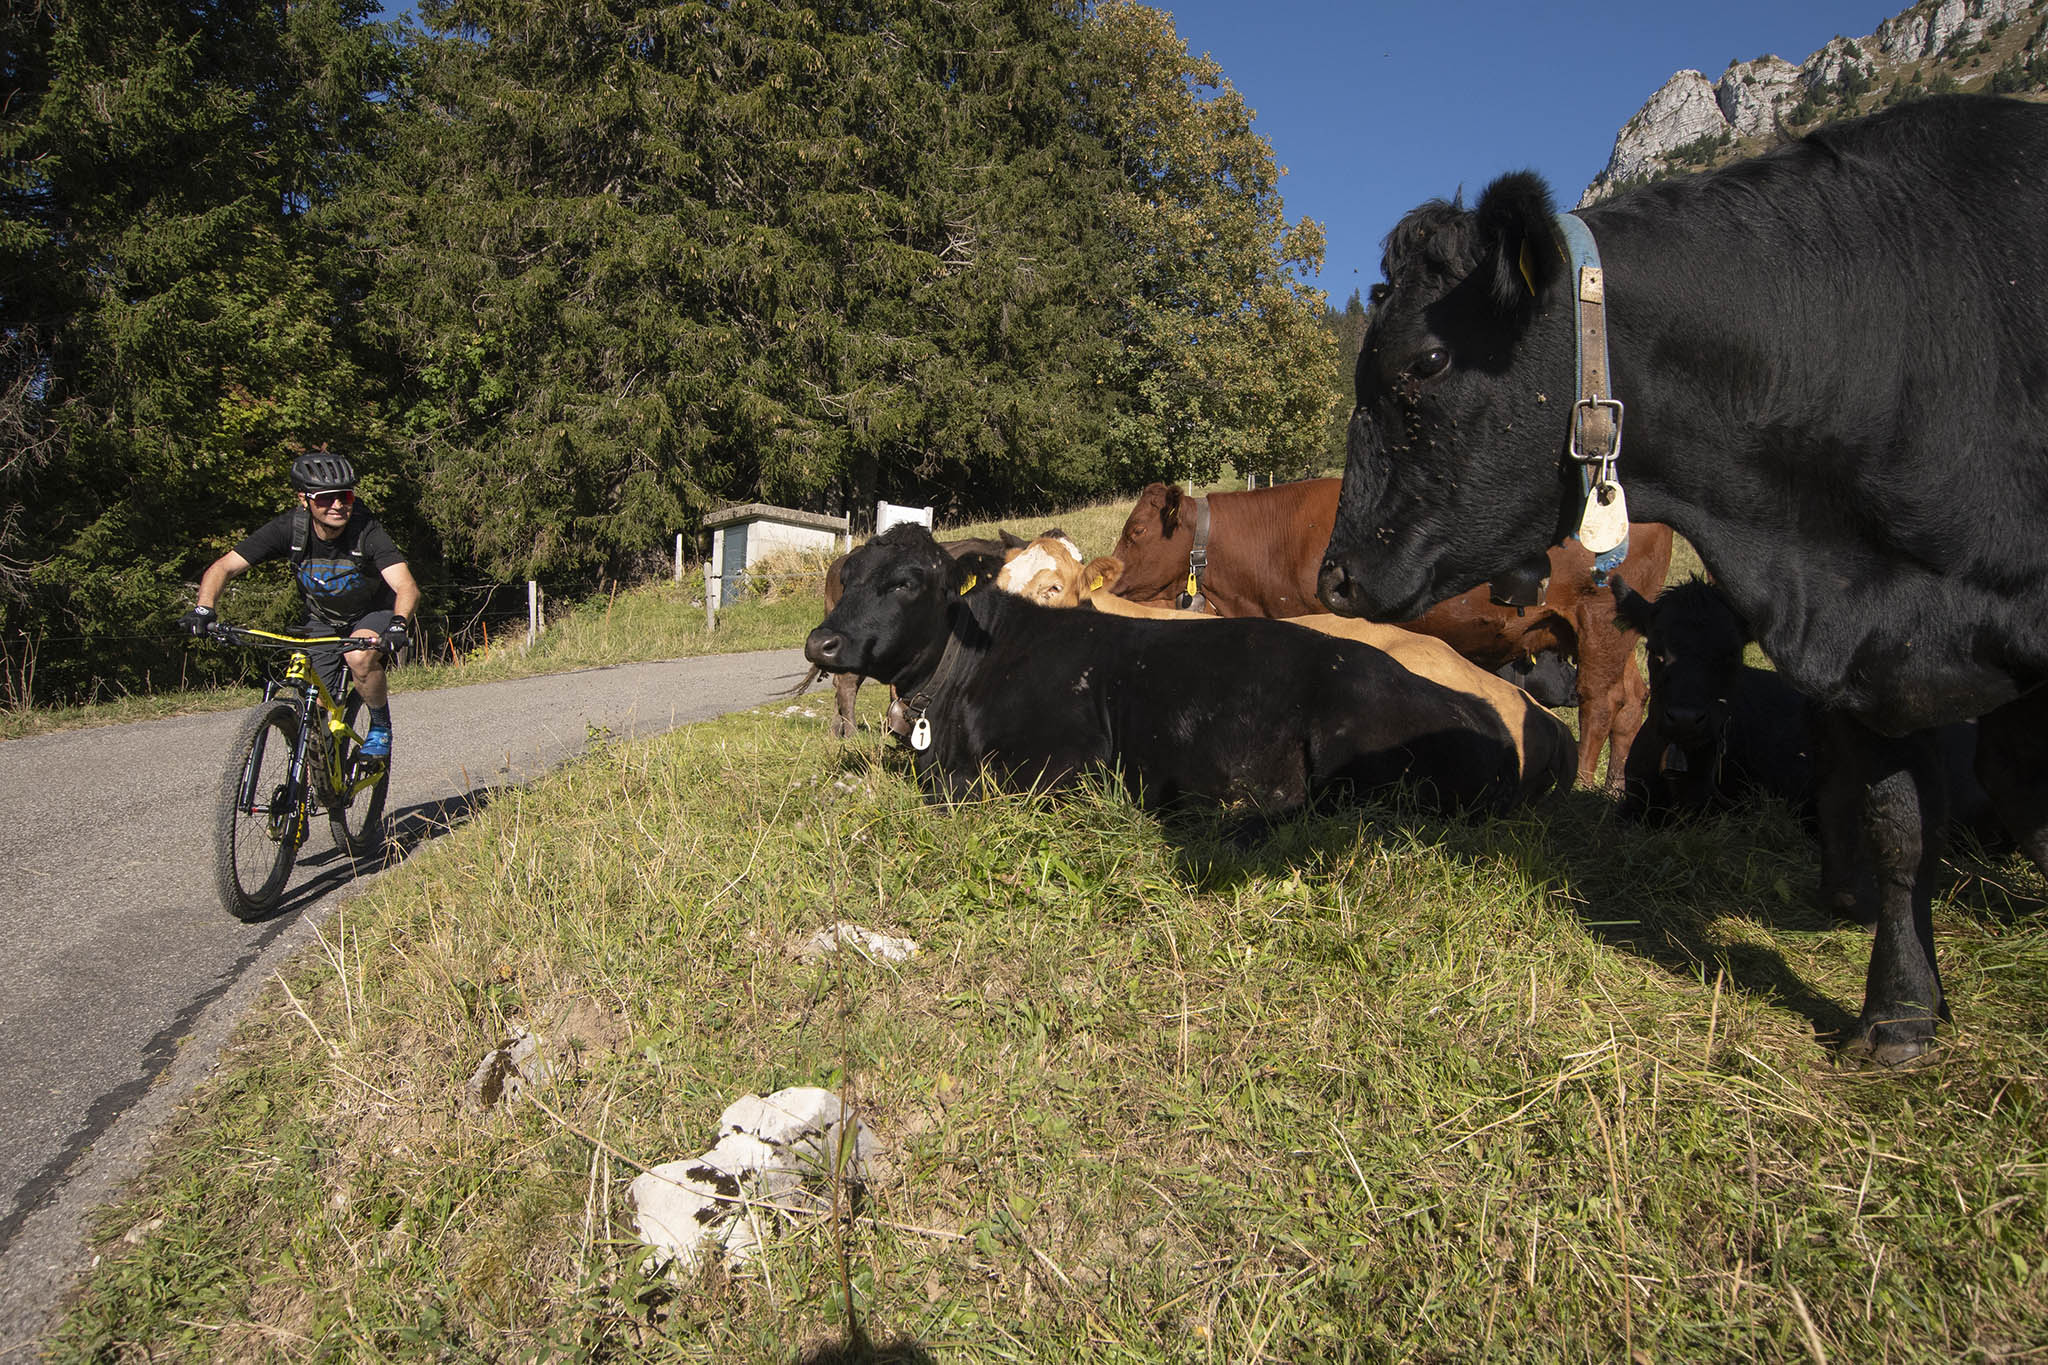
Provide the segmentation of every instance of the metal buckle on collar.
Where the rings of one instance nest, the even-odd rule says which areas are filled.
[[[1581,397],[1574,401],[1572,420],[1568,438],[1568,455],[1582,466],[1598,462],[1600,466],[1600,482],[1613,482],[1613,467],[1620,454],[1625,407],[1621,400],[1610,397]],[[1605,454],[1587,454],[1581,444],[1581,436],[1587,430],[1596,410],[1607,412],[1612,424],[1612,439]]]

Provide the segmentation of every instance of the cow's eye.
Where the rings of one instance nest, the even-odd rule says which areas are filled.
[[[1377,282],[1370,286],[1368,293],[1368,303],[1374,305],[1382,303],[1391,292],[1391,286],[1385,282]]]
[[[1432,347],[1419,355],[1409,365],[1408,372],[1411,377],[1417,379],[1428,379],[1442,373],[1450,364],[1450,354],[1445,347]]]

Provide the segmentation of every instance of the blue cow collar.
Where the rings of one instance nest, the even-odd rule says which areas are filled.
[[[1567,455],[1579,466],[1584,502],[1577,538],[1595,558],[1591,581],[1598,587],[1626,560],[1629,540],[1626,500],[1616,469],[1621,448],[1623,403],[1612,395],[1604,306],[1604,275],[1598,249],[1588,226],[1574,214],[1564,213],[1554,219],[1564,240],[1566,258],[1572,269],[1577,395],[1573,406],[1567,440]]]

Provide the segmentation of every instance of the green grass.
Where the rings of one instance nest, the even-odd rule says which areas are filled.
[[[2001,1360],[2048,1346],[2048,888],[2017,862],[1959,860],[1936,919],[1957,1021],[1933,1065],[1893,1075],[1839,1070],[1817,1036],[1855,1013],[1870,939],[1812,915],[1813,850],[1779,808],[1661,833],[1620,827],[1603,797],[1576,792],[1512,819],[1466,824],[1379,804],[1296,821],[1244,852],[1204,820],[1154,820],[1111,789],[930,808],[874,738],[878,689],[851,744],[779,706],[592,753],[533,787],[507,791],[344,907],[251,1018],[130,1199],[106,1218],[102,1262],[51,1347],[54,1359],[842,1360],[841,1236],[862,1326],[904,1360]],[[621,1201],[634,1169],[705,1149],[729,1100],[801,1082],[843,1089],[886,1153],[853,1216],[779,1241],[753,1271],[671,1284],[637,1251]],[[538,1030],[561,1069],[536,1106],[478,1112],[463,1081],[515,1019]],[[920,940],[924,953],[902,966],[800,964],[788,945],[841,917]]]

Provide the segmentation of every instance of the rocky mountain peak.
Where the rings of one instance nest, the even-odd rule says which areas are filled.
[[[1696,69],[1676,72],[1620,130],[1607,166],[1590,184],[1578,203],[1581,208],[1633,185],[1701,169],[1756,152],[1827,120],[1862,113],[1922,94],[1975,89],[2034,97],[2048,91],[2048,0],[1922,0],[1861,38],[1835,37],[1796,66],[1772,54],[1733,63],[1713,82]]]

